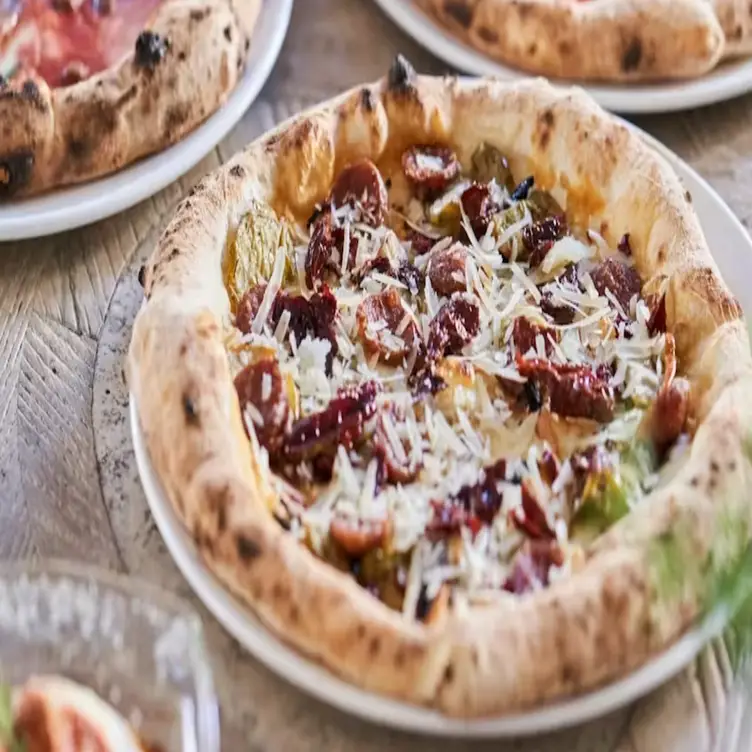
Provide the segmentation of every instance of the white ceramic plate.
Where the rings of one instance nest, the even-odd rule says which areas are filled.
[[[0,241],[5,241],[44,236],[93,223],[124,210],[153,195],[180,177],[194,166],[219,143],[242,117],[265,83],[279,54],[289,23],[294,0],[263,0],[262,9],[253,37],[249,58],[243,76],[225,104],[194,131],[173,146],[109,176],[80,185],[61,189],[41,196],[0,204]]]
[[[646,694],[673,676],[690,663],[707,641],[721,630],[725,620],[724,614],[716,614],[687,634],[665,652],[629,676],[599,690],[525,713],[488,719],[466,721],[447,718],[433,711],[384,698],[352,686],[300,654],[269,632],[252,613],[225,589],[202,562],[192,542],[174,512],[151,465],[138,419],[135,399],[131,396],[130,415],[135,454],[143,486],[158,528],[175,562],[197,595],[226,629],[262,663],[297,687],[342,710],[379,724],[432,735],[476,737],[500,737],[539,733],[577,724],[601,716]],[[660,144],[644,136],[658,151],[668,158],[690,192],[705,233],[724,276],[748,313],[752,312],[752,290],[744,282],[752,277],[752,242],[743,227],[722,200],[700,176]]]
[[[715,103],[752,91],[752,58],[726,62],[704,77],[695,80],[650,84],[624,84],[605,85],[570,82],[583,86],[605,109],[626,114],[672,112]],[[496,61],[458,40],[415,6],[412,0],[375,0],[385,13],[410,36],[435,55],[459,70],[475,75],[489,75],[511,80],[529,77],[527,73]]]

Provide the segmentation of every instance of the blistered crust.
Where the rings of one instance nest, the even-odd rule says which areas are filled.
[[[442,24],[474,47],[494,58],[536,74],[573,79],[621,81],[695,77],[704,74],[715,66],[723,53],[724,35],[711,5],[705,0],[591,0],[585,3],[574,0],[418,0],[418,4]],[[734,0],[719,0],[724,4]]]
[[[681,521],[699,557],[717,544],[716,530],[721,516],[731,512],[748,521],[752,516],[741,492],[752,480],[752,466],[743,451],[750,419],[750,355],[739,306],[721,281],[688,198],[672,170],[635,133],[610,118],[580,90],[557,91],[542,81],[511,83],[417,77],[401,58],[384,81],[351,91],[263,136],[202,182],[181,205],[143,272],[148,302],[136,320],[127,371],[151,458],[172,502],[208,565],[229,589],[246,602],[274,632],[347,679],[369,689],[466,717],[505,712],[592,687],[626,672],[678,637],[698,613],[699,591],[663,606],[658,619],[648,560],[651,542]],[[300,219],[325,195],[338,168],[361,156],[387,160],[412,143],[445,142],[454,147],[464,164],[480,141],[489,142],[509,156],[515,174],[534,172],[542,187],[568,190],[567,213],[580,221],[595,220],[611,246],[628,231],[636,265],[648,289],[666,290],[668,328],[676,334],[681,370],[693,382],[694,416],[700,424],[686,473],[642,505],[590,549],[584,571],[542,591],[465,611],[452,611],[430,626],[411,622],[385,607],[347,576],[318,559],[279,526],[270,513],[275,500],[246,440],[221,336],[222,324],[230,322],[228,300],[220,272],[227,235],[235,228],[252,198],[267,200],[281,212]]]
[[[167,0],[156,10],[148,29],[165,43],[162,59],[137,54],[136,48],[116,65],[71,87],[51,89],[38,77],[0,85],[0,201],[38,193],[52,188],[81,182],[110,173],[178,141],[210,115],[223,103],[242,75],[262,0]]]

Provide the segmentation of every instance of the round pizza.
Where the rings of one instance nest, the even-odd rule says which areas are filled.
[[[135,325],[127,370],[148,450],[164,489],[210,569],[278,635],[345,678],[371,690],[467,717],[503,712],[591,688],[644,662],[694,623],[704,587],[686,587],[678,598],[659,598],[652,551],[678,531],[697,562],[734,547],[720,535],[725,524],[750,521],[744,490],[752,475],[748,438],[752,365],[741,309],[720,278],[685,190],[666,162],[632,130],[612,119],[579,90],[561,92],[544,83],[420,77],[399,57],[385,80],[344,94],[257,141],[203,181],[183,201],[141,276],[147,299]]]
[[[752,8],[746,0],[416,0],[417,4],[447,29],[478,50],[500,61],[533,73],[570,79],[615,81],[693,78],[707,73],[723,59],[752,52]]]
[[[243,72],[261,0],[0,0],[0,201],[94,178],[111,172],[178,141],[210,115],[223,103]]]

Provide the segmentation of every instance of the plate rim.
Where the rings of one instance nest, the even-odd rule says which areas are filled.
[[[677,112],[730,100],[752,91],[752,56],[726,61],[703,76],[695,79],[653,84],[635,83],[619,84],[590,83],[585,81],[549,79],[552,85],[561,88],[576,86],[584,89],[603,107],[609,111],[633,115]],[[414,0],[373,0],[383,13],[413,40],[436,57],[457,69],[475,76],[492,76],[508,80],[519,80],[542,77],[502,63],[474,49],[450,33],[415,6]]]
[[[260,42],[252,43],[243,76],[229,96],[208,118],[175,144],[102,177],[0,205],[0,243],[45,237],[62,232],[90,225],[124,211],[149,198],[179,179],[195,166],[222,141],[241,119],[258,96],[269,77],[280,54],[290,23],[294,0],[262,0],[262,11],[252,37]],[[22,213],[14,216],[14,209],[21,209]],[[80,194],[89,193],[80,201]]]
[[[140,480],[151,512],[172,559],[194,592],[217,621],[256,659],[286,682],[322,702],[373,724],[436,738],[507,738],[517,736],[532,736],[563,729],[594,720],[636,701],[674,677],[692,661],[712,638],[720,634],[729,614],[721,610],[712,613],[666,649],[627,676],[573,698],[568,698],[517,714],[477,719],[455,719],[429,708],[413,705],[367,691],[347,682],[278,637],[245,605],[224,586],[205,564],[174,511],[151,464],[139,420],[135,396],[129,391],[129,416],[134,452]],[[746,241],[747,252],[752,253],[752,238],[716,190],[688,164],[649,134],[624,122],[670,163],[683,182],[694,183],[689,188],[695,194],[702,192]]]

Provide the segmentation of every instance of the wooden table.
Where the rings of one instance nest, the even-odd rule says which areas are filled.
[[[190,184],[274,123],[345,88],[383,75],[396,52],[404,52],[421,72],[446,72],[446,68],[408,39],[368,0],[298,0],[285,46],[272,77],[243,120],[224,142],[185,178],[135,208],[90,227],[49,238],[0,245],[0,558],[57,556],[85,561],[147,577],[189,596],[189,591],[167,554],[149,516],[135,470],[126,417],[127,398],[120,371],[132,320],[140,301],[133,274]],[[435,749],[436,743],[383,730],[349,718],[297,692],[244,654],[204,611],[223,709],[225,750],[380,750]],[[709,750],[713,738],[723,751],[734,748],[718,739],[718,731],[745,709],[745,697],[725,691],[730,681],[725,650],[720,642],[710,647],[691,670],[642,703],[572,731],[516,744],[473,743],[473,749],[597,751]],[[748,227],[752,218],[752,96],[716,107],[682,114],[636,120],[685,159],[710,181]],[[441,748],[462,749],[469,744],[445,743]]]

